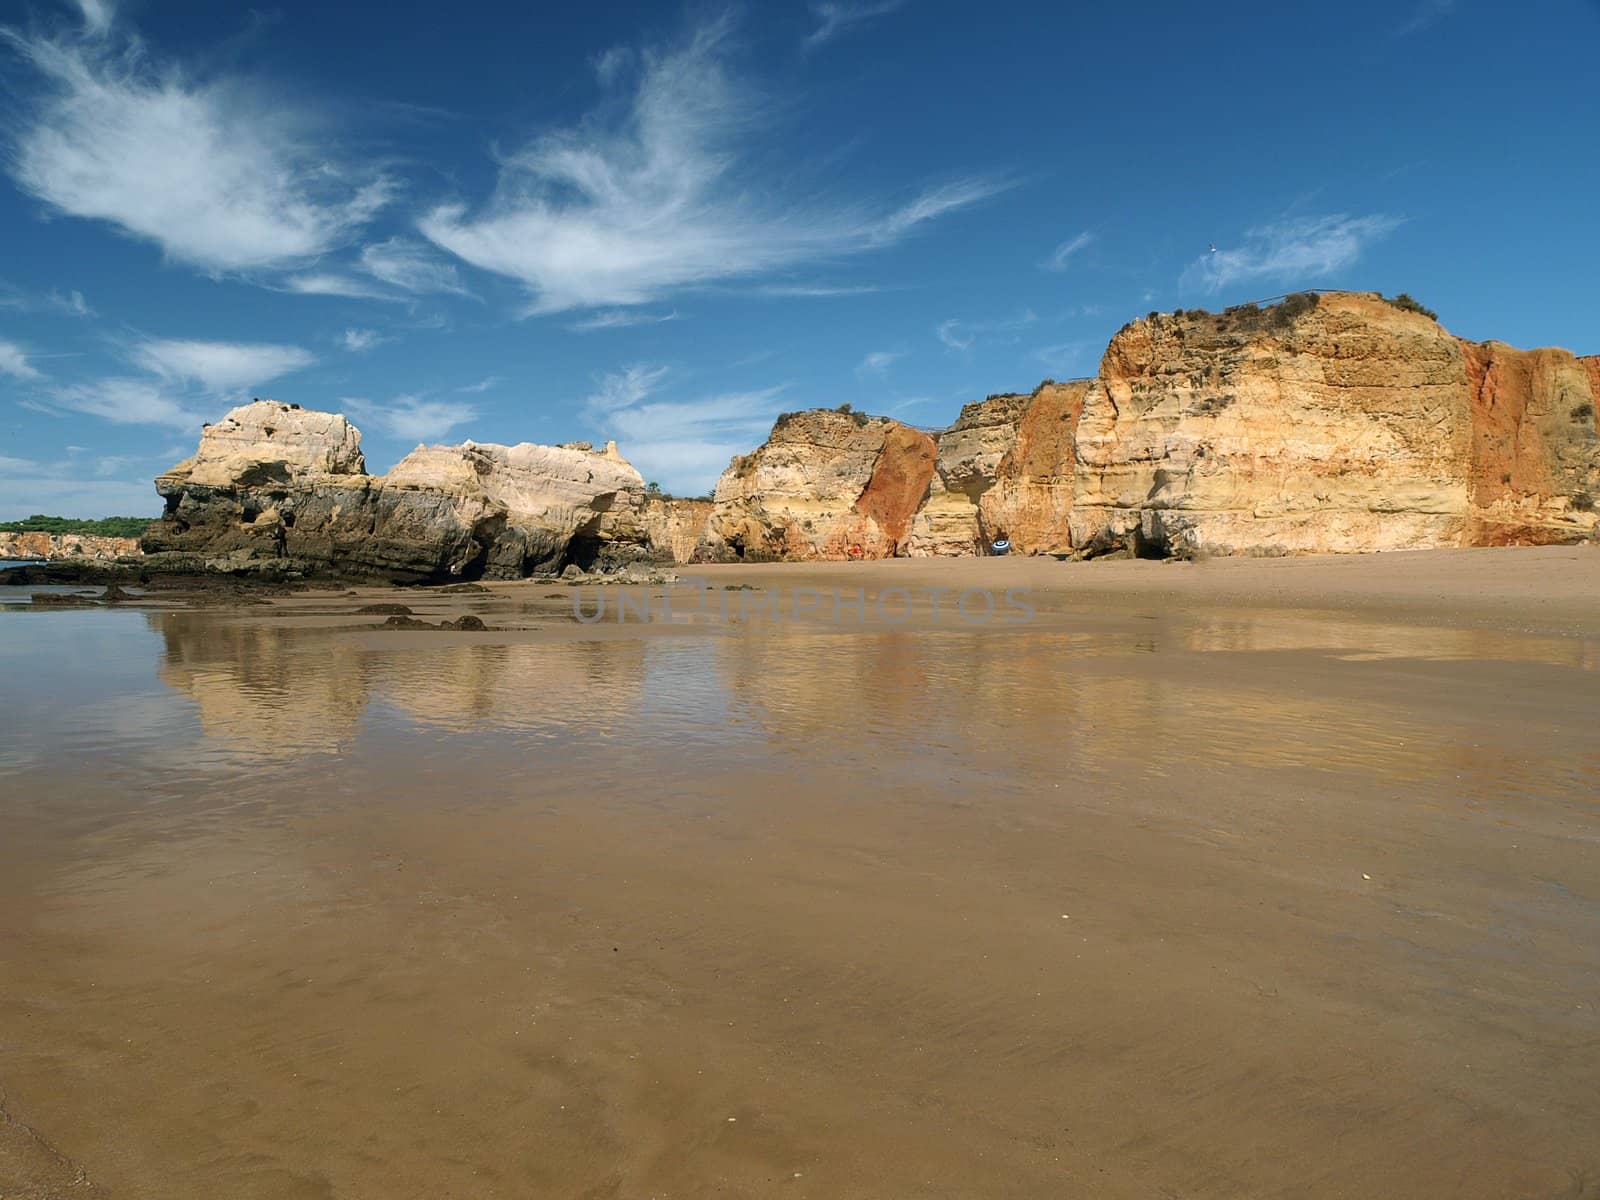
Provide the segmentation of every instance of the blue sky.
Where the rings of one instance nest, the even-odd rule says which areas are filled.
[[[647,477],[683,494],[707,491],[731,455],[760,443],[777,411],[846,402],[922,425],[945,425],[966,400],[1093,372],[1110,333],[1149,309],[1223,305],[1309,286],[1411,291],[1462,336],[1599,352],[1600,92],[1593,83],[1600,8],[1586,0],[1535,0],[1514,9],[1481,1],[1088,5],[927,0],[775,0],[741,7],[629,5],[283,3],[254,11],[204,0],[7,0],[0,28],[0,520],[39,511],[86,515],[157,512],[150,477],[193,450],[200,423],[257,394],[345,412],[361,427],[371,469],[384,470],[419,441],[616,440]]]

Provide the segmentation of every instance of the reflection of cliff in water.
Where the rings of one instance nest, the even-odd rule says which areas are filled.
[[[408,647],[397,652],[371,651],[370,676],[375,698],[405,714],[414,723],[454,730],[520,729],[549,732],[578,728],[601,735],[621,724],[637,704],[644,687],[649,648],[640,640],[561,642],[518,642],[507,644],[452,643],[433,648]]]
[[[1570,670],[1594,670],[1595,646],[1583,639],[1536,639],[1483,630],[1421,627],[1270,613],[1129,622],[1138,628],[1004,635],[958,630],[851,636],[821,634],[719,639],[711,645],[733,719],[759,732],[771,749],[807,759],[817,755],[869,777],[892,764],[896,781],[983,777],[996,788],[1067,789],[1091,797],[1102,780],[1139,777],[1160,796],[1201,772],[1229,776],[1246,765],[1297,788],[1313,773],[1347,773],[1400,789],[1448,775],[1461,795],[1553,794],[1570,788],[1571,779],[1552,780],[1547,758],[1563,755],[1580,728],[1569,714],[1552,714],[1527,740],[1541,752],[1513,759],[1491,751],[1508,702],[1542,711]],[[1500,680],[1503,693],[1477,685],[1489,673]],[[1600,768],[1597,754],[1587,756],[1589,776]]]
[[[249,753],[278,757],[337,752],[354,739],[371,690],[369,658],[338,631],[290,627],[204,612],[149,612],[146,617],[165,642],[159,676],[165,684],[196,702],[203,733]]]
[[[627,728],[646,691],[647,668],[656,647],[635,640],[492,644],[446,639],[434,647],[398,638],[391,646],[352,634],[349,628],[319,628],[206,612],[149,612],[145,618],[164,641],[159,676],[168,687],[194,701],[205,736],[246,755],[279,758],[342,752],[361,735],[364,722],[459,731],[525,731],[544,737],[563,732],[603,737]],[[669,682],[675,674],[671,663],[662,662],[656,673]]]

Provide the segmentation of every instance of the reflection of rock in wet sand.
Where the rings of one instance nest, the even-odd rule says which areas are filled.
[[[1369,774],[1378,782],[1403,786],[1451,761],[1471,785],[1463,793],[1536,790],[1547,766],[1536,756],[1506,758],[1477,748],[1498,716],[1497,698],[1485,694],[1456,728],[1442,729],[1416,706],[1417,688],[1455,689],[1470,664],[1500,663],[1506,702],[1560,683],[1563,669],[1593,669],[1594,643],[1578,639],[1536,639],[1495,630],[1397,625],[1272,612],[1189,617],[1134,620],[1093,632],[1033,633],[1022,639],[953,630],[931,634],[787,635],[715,640],[710,646],[732,718],[759,733],[771,748],[848,765],[902,756],[913,745],[916,761],[905,765],[934,781],[942,770],[985,768],[1000,786],[1019,769],[1041,769],[1070,787],[1130,767],[1151,778],[1180,780],[1191,772],[1339,770]]]
[[[150,612],[147,620],[166,642],[159,676],[164,683],[194,700],[206,736],[225,740],[243,752],[279,757],[335,752],[353,739],[370,692],[369,665],[361,651],[331,630],[292,628],[204,612]]]
[[[344,629],[281,625],[214,613],[152,612],[147,618],[166,643],[159,678],[197,704],[204,733],[248,754],[282,757],[341,751],[356,737],[364,713],[374,700],[417,722],[447,729],[580,727],[602,733],[621,725],[640,702],[651,652],[667,656],[665,649],[638,641],[478,644],[454,642],[436,647],[379,647],[350,638]]]
[[[555,643],[463,644],[372,655],[371,680],[375,696],[422,723],[452,729],[580,726],[601,732],[621,721],[637,702],[643,688],[649,647],[642,641],[621,640],[600,642],[564,641]]]

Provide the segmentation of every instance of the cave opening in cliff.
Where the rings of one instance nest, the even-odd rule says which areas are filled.
[[[571,538],[558,566],[563,569],[568,565],[574,565],[585,571],[592,571],[599,561],[603,544],[601,539],[595,532],[581,531]]]
[[[1165,560],[1172,556],[1170,547],[1166,542],[1136,537],[1133,542],[1133,554],[1135,558],[1147,560]]]

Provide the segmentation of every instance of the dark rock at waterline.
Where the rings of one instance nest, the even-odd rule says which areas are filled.
[[[98,602],[93,598],[79,594],[35,593],[31,597],[32,604],[36,607],[67,608],[75,608],[98,607]]]
[[[480,618],[469,614],[461,617],[454,621],[446,621],[436,624],[405,615],[393,615],[384,623],[383,628],[405,630],[454,631],[488,631],[489,627]]]

